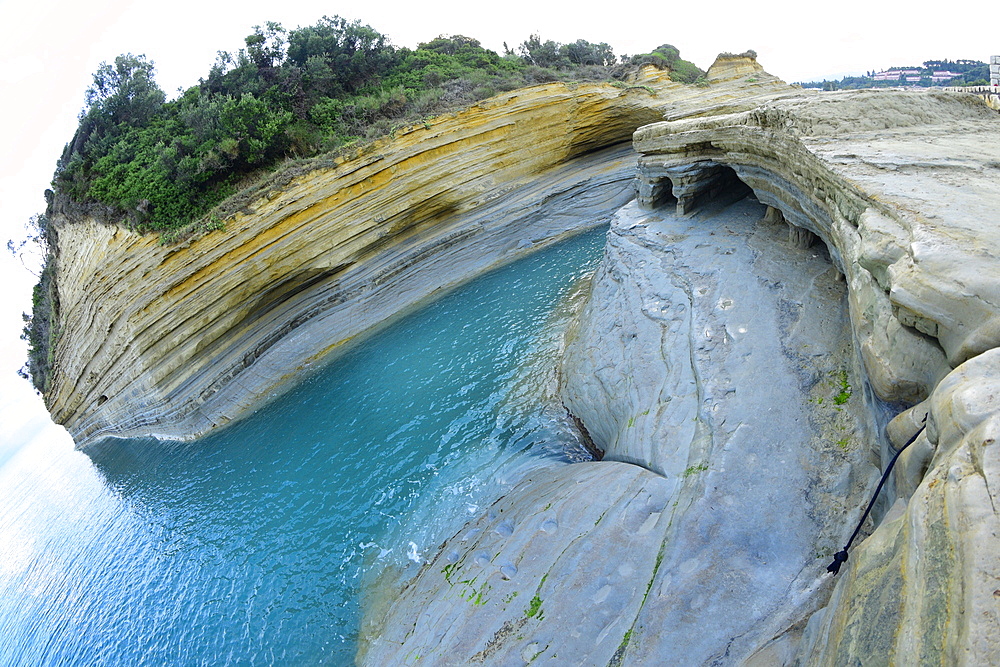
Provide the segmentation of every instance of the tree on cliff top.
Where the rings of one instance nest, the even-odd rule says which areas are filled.
[[[606,43],[593,44],[582,38],[570,44],[563,44],[550,40],[542,41],[539,34],[533,34],[518,47],[518,53],[527,63],[539,67],[547,67],[564,69],[577,65],[613,66],[617,59],[611,47]]]
[[[155,82],[153,62],[128,53],[100,66],[88,91],[79,129],[60,160],[53,186],[61,202],[82,204],[92,212],[141,230],[167,232],[164,238],[192,223],[211,227],[229,208],[208,216],[211,209],[289,159],[308,157],[390,132],[403,123],[423,122],[427,117],[526,85],[557,80],[603,80],[623,78],[631,63],[617,64],[610,45],[581,39],[565,45],[532,34],[519,48],[520,57],[507,49],[503,56],[483,47],[477,39],[461,35],[441,35],[412,49],[394,47],[386,36],[356,20],[325,16],[314,25],[287,31],[275,21],[256,26],[237,53],[220,52],[207,77],[169,102]],[[674,80],[693,82],[700,70],[680,59],[677,49],[667,44],[655,49],[651,62],[671,69]]]
[[[139,125],[148,121],[165,101],[165,94],[155,82],[155,66],[143,55],[135,56],[130,53],[116,57],[113,65],[103,62],[93,76],[93,83],[86,92],[86,107],[83,115],[98,117],[112,125],[126,123],[130,125]]]
[[[260,26],[254,26],[254,32],[245,38],[246,52],[249,58],[258,69],[263,70],[273,69],[281,64],[285,57],[285,41],[284,36],[286,32],[280,23],[272,22],[266,22],[264,29]]]
[[[93,76],[93,82],[85,94],[85,106],[80,115],[80,126],[64,157],[101,151],[108,140],[122,133],[126,128],[140,126],[149,122],[158,111],[165,100],[165,95],[154,80],[155,69],[154,64],[146,59],[144,55],[135,56],[130,53],[116,57],[113,65],[103,61]]]
[[[155,82],[155,66],[142,55],[136,56],[130,53],[117,57],[112,65],[103,61],[93,76],[93,82],[85,94],[85,106],[80,115],[80,123],[72,140],[66,147],[57,170],[57,178],[61,172],[76,178],[81,164],[91,164],[96,156],[104,154],[115,141],[129,129],[147,124],[159,111],[165,100],[165,94]],[[69,189],[76,196],[81,197],[85,194],[80,183],[73,183]]]
[[[633,56],[631,62],[636,65],[652,65],[659,68],[669,70],[672,80],[685,83],[693,83],[701,76],[705,75],[705,72],[689,61],[681,59],[679,49],[669,44],[664,44],[657,47],[650,53]]]
[[[294,30],[289,34],[287,56],[289,64],[301,68],[316,70],[323,69],[328,75],[326,95],[333,97],[339,94],[357,92],[373,77],[389,68],[394,62],[395,50],[386,36],[356,20],[352,22],[338,16],[330,17],[324,16],[316,25]]]

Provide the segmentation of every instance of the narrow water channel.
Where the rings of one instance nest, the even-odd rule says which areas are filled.
[[[359,623],[361,581],[386,568],[414,568],[484,504],[492,501],[533,467],[585,455],[554,396],[555,362],[568,294],[599,261],[606,231],[602,228],[578,236],[477,279],[356,344],[290,392],[220,434],[183,445],[146,440],[108,441],[82,455],[41,432],[0,464],[0,664],[352,664]]]

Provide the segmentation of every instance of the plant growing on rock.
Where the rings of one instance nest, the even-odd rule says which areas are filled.
[[[847,370],[841,370],[838,375],[838,387],[840,391],[834,397],[834,403],[837,405],[842,405],[848,402],[852,394],[852,389],[848,381]]]
[[[653,65],[660,69],[668,70],[672,80],[684,83],[695,83],[699,78],[704,76],[705,72],[690,62],[680,58],[679,49],[669,44],[663,44],[649,53],[632,56],[631,63],[638,65]]]

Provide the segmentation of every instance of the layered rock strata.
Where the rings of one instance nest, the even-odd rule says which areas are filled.
[[[720,102],[741,96],[739,84],[720,85],[713,91],[677,84],[652,69],[630,84],[548,84],[503,94],[463,111],[408,128],[353,155],[316,168],[264,196],[213,232],[179,245],[161,246],[156,239],[90,219],[76,220],[56,213],[59,319],[53,371],[46,400],[54,419],[67,427],[80,448],[105,436],[154,436],[171,439],[191,439],[241,416],[341,343],[434,293],[570,232],[598,224],[630,198],[633,158],[626,143],[637,126],[659,119],[669,107],[703,108],[706,98]],[[782,85],[769,77],[771,91]]]
[[[720,105],[700,115],[652,125],[636,131],[638,202],[617,213],[590,300],[567,344],[562,397],[607,454],[602,462],[556,470],[544,480],[531,477],[443,547],[381,619],[373,619],[360,657],[365,664],[524,664],[535,660],[555,664],[1000,664],[1000,523],[991,489],[1000,486],[994,452],[1000,409],[996,319],[1000,270],[996,254],[1000,117],[969,95],[868,91],[830,95],[782,95],[748,111]],[[901,446],[919,433],[901,458],[875,523],[868,523],[838,579],[825,568],[850,533],[882,468]],[[719,201],[747,195],[753,195],[720,214]],[[885,428],[883,416],[913,404]],[[589,490],[567,494],[570,479]],[[624,481],[623,463],[636,470]]]
[[[941,377],[957,364],[1000,343],[997,260],[983,242],[995,233],[994,203],[1000,195],[996,158],[998,154],[997,115],[968,94],[860,91],[852,93],[778,100],[748,112],[651,125],[636,132],[635,147],[640,153],[639,199],[647,206],[661,205],[665,188],[679,211],[687,211],[731,170],[764,202],[774,207],[793,228],[802,228],[822,239],[849,281],[852,310],[862,356],[877,394],[885,400],[913,403],[926,397]]]

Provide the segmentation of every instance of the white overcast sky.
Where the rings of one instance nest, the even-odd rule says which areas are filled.
[[[218,50],[236,51],[254,25],[274,20],[289,29],[311,24],[325,14],[360,20],[389,36],[395,45],[412,47],[439,34],[462,34],[479,39],[487,47],[500,51],[505,40],[512,48],[536,31],[545,39],[567,42],[582,39],[611,44],[617,54],[641,54],[664,42],[677,46],[684,57],[707,69],[718,52],[755,49],[764,68],[789,82],[829,78],[937,58],[986,60],[1000,51],[1000,1],[974,0],[945,5],[895,1],[849,0],[816,4],[801,0],[685,2],[599,2],[550,3],[534,0],[402,2],[381,0],[366,3],[310,0],[262,1],[176,0],[161,3],[137,0],[42,0],[38,2],[0,0],[0,21],[4,34],[0,49],[0,244],[23,235],[23,222],[44,208],[43,196],[61,149],[71,136],[93,70],[122,53],[144,54],[156,63],[158,84],[170,95],[206,74]],[[24,351],[18,337],[21,311],[30,309],[30,288],[35,279],[5,252],[0,262],[0,399],[6,400],[3,386],[22,362]]]

